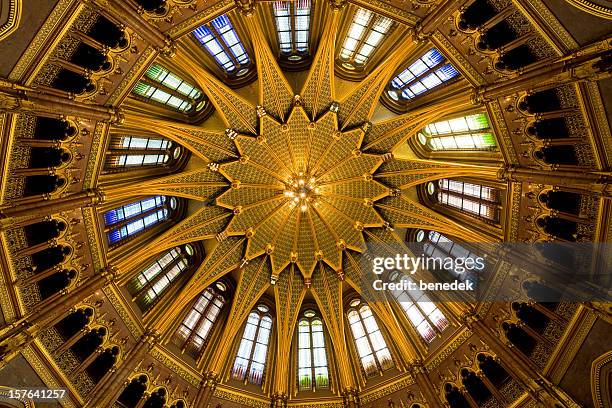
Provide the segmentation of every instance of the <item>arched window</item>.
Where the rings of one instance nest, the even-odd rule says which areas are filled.
[[[480,267],[477,261],[479,257],[474,253],[445,236],[437,232],[433,231],[426,232],[421,230],[417,232],[417,241],[423,243],[423,253],[432,259],[440,260],[440,263],[433,263],[434,270],[431,272],[445,272],[449,274],[454,278],[458,278],[463,281],[469,281],[477,284],[478,278],[473,271],[483,271],[484,265]],[[456,262],[443,262],[447,259],[474,259],[474,268],[470,270],[463,267],[457,268]]]
[[[133,89],[133,93],[143,98],[151,100],[172,108],[184,113],[194,110],[199,112],[204,106],[203,93],[198,89],[167,69],[158,64],[153,64],[146,72],[143,78],[137,83]]]
[[[433,151],[466,150],[488,150],[496,148],[497,144],[489,121],[485,113],[479,113],[448,120],[432,123],[428,125],[417,135],[419,142],[427,148]]]
[[[450,324],[444,315],[429,298],[426,294],[419,290],[398,290],[391,291],[394,297],[401,306],[413,326],[425,341],[430,342],[434,340],[436,336],[436,331],[441,332]],[[395,271],[390,276],[391,280],[397,282],[403,281],[414,282],[409,276]]]
[[[192,32],[195,37],[228,75],[236,76],[240,76],[244,75],[248,72],[251,61],[247,52],[242,42],[227,15],[221,15],[213,20],[209,23],[201,26]]]
[[[252,384],[261,385],[263,381],[267,354],[272,325],[272,319],[269,313],[268,307],[264,305],[259,305],[249,315],[235,361],[233,366],[232,373],[233,378],[241,381],[245,380]]]
[[[369,306],[361,303],[358,299],[351,302],[351,307],[347,315],[355,343],[356,349],[363,369],[366,375],[370,376],[389,369],[393,367],[393,361],[389,350]]]
[[[190,266],[190,260],[194,253],[192,245],[186,245],[182,247],[176,247],[164,253],[161,257],[151,264],[130,281],[127,286],[128,290],[136,303],[142,311],[146,310],[157,300],[176,278]]]
[[[322,320],[311,310],[307,310],[303,315],[298,324],[298,382],[300,391],[308,390],[325,389],[329,388],[329,376],[323,325]]]
[[[396,101],[408,101],[458,76],[458,72],[437,49],[432,48],[394,78],[393,78],[389,87],[388,94],[390,98]]]
[[[195,358],[199,355],[211,331],[214,324],[226,302],[223,296],[214,287],[210,287],[202,292],[177,330],[175,336],[181,349],[190,355]]]
[[[273,8],[281,55],[292,61],[297,61],[301,60],[303,56],[309,54],[309,38],[311,11],[311,0],[298,0],[294,1],[274,1]]]
[[[359,8],[355,13],[345,39],[342,46],[339,57],[342,62],[343,67],[350,70],[365,66],[369,59],[392,27],[392,20],[386,17],[378,15],[369,10]]]
[[[500,203],[500,191],[494,188],[461,181],[445,179],[440,179],[436,187],[433,183],[428,183],[428,192],[431,194],[436,194],[438,202],[443,205],[463,211],[471,215],[496,222],[499,221],[500,211],[499,207]]]
[[[176,210],[178,204],[176,198],[168,198],[164,196],[155,196],[139,201],[131,203],[109,211],[104,214],[104,219],[106,227],[109,244],[115,244],[139,233],[169,218],[171,211]]]
[[[169,140],[159,137],[138,136],[124,135],[114,135],[111,140],[109,147],[106,154],[106,161],[105,165],[106,169],[133,169],[143,167],[169,165],[180,157],[181,151],[181,147],[176,145]]]

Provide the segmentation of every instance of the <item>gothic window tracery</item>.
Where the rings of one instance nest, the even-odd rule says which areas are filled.
[[[419,290],[392,290],[393,296],[400,305],[409,321],[419,334],[426,342],[430,342],[450,324],[444,315],[425,293]],[[414,282],[410,277],[396,271],[390,275],[391,280],[395,282],[405,281]]]
[[[367,376],[371,376],[389,369],[393,367],[393,361],[385,340],[369,306],[360,302],[358,299],[351,302],[351,306],[347,313],[347,316],[355,344],[357,353],[363,370]]]
[[[476,284],[478,280],[477,272],[485,268],[479,268],[476,262],[478,255],[471,251],[467,248],[448,237],[435,231],[427,231],[419,230],[416,236],[417,242],[421,243],[424,254],[431,258],[444,260],[445,259],[473,259],[476,267],[472,270],[468,271],[467,269],[459,270],[449,263],[442,263],[434,265],[435,269],[432,271],[442,275],[442,271],[446,277],[458,278],[463,281],[469,281]]]
[[[329,375],[326,345],[323,322],[319,316],[312,310],[308,310],[303,313],[303,317],[298,321],[298,383],[300,391],[323,389],[329,388]]]
[[[185,352],[195,358],[201,353],[222,310],[226,304],[226,300],[222,295],[220,290],[213,287],[209,287],[201,293],[179,326],[175,334],[176,339],[180,348]]]
[[[166,252],[158,259],[149,265],[128,283],[128,290],[141,310],[145,311],[153,305],[169,288],[171,284],[181,276],[192,264],[191,259],[194,255],[194,248],[190,245],[186,245],[181,247],[176,247]]]
[[[176,145],[170,140],[158,137],[127,135],[115,135],[111,140],[106,156],[106,161],[105,166],[107,170],[116,169],[128,170],[145,167],[171,167],[173,163],[179,159],[182,153],[181,147]]]
[[[438,203],[442,205],[465,213],[475,217],[494,222],[498,222],[500,215],[500,191],[495,188],[467,182],[449,179],[440,179],[437,184],[431,183],[427,183],[427,191],[431,196],[435,196]]]
[[[257,385],[261,385],[263,381],[265,372],[268,349],[272,327],[272,317],[267,306],[262,304],[258,306],[249,314],[232,370],[232,377],[237,380],[244,381]]]

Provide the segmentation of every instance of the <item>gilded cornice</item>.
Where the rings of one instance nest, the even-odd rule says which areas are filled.
[[[0,41],[4,40],[14,33],[20,24],[22,11],[22,0],[9,0],[3,2],[3,7],[8,6],[8,12],[6,16],[6,20],[0,27]],[[5,10],[2,11],[5,13]]]
[[[9,75],[8,79],[15,82],[23,82],[28,83],[23,77],[27,70],[37,59],[43,50],[47,48],[49,38],[53,38],[55,32],[59,27],[65,23],[65,19],[71,10],[73,5],[78,1],[74,0],[60,0],[57,4],[30,44],[13,69]]]

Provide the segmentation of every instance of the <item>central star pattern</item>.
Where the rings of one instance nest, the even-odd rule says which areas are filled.
[[[316,121],[311,121],[300,103],[301,99],[297,96],[288,118],[283,124],[267,113],[261,116],[259,136],[238,135],[235,140],[240,160],[221,165],[219,170],[231,183],[231,188],[217,198],[217,204],[232,210],[234,215],[226,230],[229,235],[245,235],[249,238],[246,257],[252,259],[264,253],[269,254],[274,271],[281,271],[291,262],[296,262],[306,279],[311,276],[317,261],[323,261],[336,270],[341,269],[341,252],[348,248],[361,252],[365,244],[362,233],[364,227],[380,227],[386,222],[374,208],[374,202],[389,193],[389,188],[374,180],[373,174],[383,162],[381,155],[364,153],[360,150],[365,134],[364,127],[342,132],[339,128],[335,104]]]
[[[207,123],[194,126],[132,113],[126,113],[125,123],[162,135],[181,145],[207,164],[202,168],[143,182],[136,186],[117,186],[105,192],[110,198],[117,199],[138,193],[174,195],[202,202],[201,208],[117,265],[119,271],[130,271],[137,267],[135,259],[150,256],[188,242],[203,241],[208,255],[154,325],[161,332],[168,330],[182,310],[205,289],[227,274],[238,271],[240,278],[235,291],[230,320],[224,338],[232,338],[258,299],[274,284],[279,328],[279,361],[285,361],[298,312],[307,287],[311,291],[332,334],[343,348],[342,290],[347,284],[360,293],[370,289],[369,299],[385,296],[372,290],[364,280],[369,271],[362,270],[364,248],[371,243],[396,251],[404,242],[398,231],[404,228],[430,229],[479,241],[483,237],[420,204],[413,190],[415,186],[444,177],[457,177],[476,174],[474,166],[415,159],[397,153],[413,134],[439,117],[472,106],[470,94],[459,95],[437,106],[423,108],[379,122],[373,118],[381,96],[394,74],[416,48],[412,42],[395,49],[359,83],[342,96],[336,96],[335,66],[336,42],[340,13],[332,9],[307,76],[299,91],[293,88],[278,65],[259,24],[247,23],[257,66],[259,96],[256,104],[229,88],[184,50],[179,49],[173,60],[184,72],[188,72],[208,97],[226,128],[217,129]],[[378,316],[390,327],[395,327],[393,315],[383,301],[373,305]],[[480,174],[496,174],[497,169],[480,168]]]

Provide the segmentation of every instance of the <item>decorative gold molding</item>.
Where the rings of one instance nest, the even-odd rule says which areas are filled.
[[[109,126],[102,122],[97,122],[92,138],[92,143],[85,173],[83,184],[84,188],[94,188],[97,184],[97,179],[101,170],[100,168],[104,158],[106,137],[108,133]]]
[[[64,384],[58,382],[49,368],[34,349],[35,345],[31,345],[22,350],[22,355],[31,366],[39,377],[40,377],[45,385],[50,389],[57,389],[64,388]],[[71,398],[67,396],[59,401],[61,406],[65,408],[76,408],[76,406]]]
[[[128,305],[126,305],[122,297],[117,293],[118,289],[115,288],[114,285],[107,285],[102,290],[123,321],[132,336],[137,339],[144,333],[144,329],[140,323],[136,319],[132,311]]]
[[[206,8],[201,12],[186,20],[181,23],[174,26],[165,33],[169,36],[174,39],[178,38],[190,32],[201,24],[209,21],[218,16],[228,12],[236,7],[236,0],[225,0],[212,6]]]
[[[22,11],[22,0],[9,0],[4,2],[3,6],[8,6],[8,13],[6,22],[0,27],[0,41],[4,40],[14,33],[20,24]]]
[[[394,393],[400,390],[405,389],[410,386],[416,383],[410,374],[405,374],[399,379],[389,384],[382,387],[378,386],[374,389],[370,391],[364,393],[360,397],[360,402],[363,404],[378,400],[386,396]]]
[[[141,76],[144,70],[158,54],[154,47],[148,46],[130,70],[123,78],[121,82],[109,98],[106,104],[110,106],[118,106],[131,91],[135,83]]]
[[[214,397],[225,400],[230,402],[234,402],[240,404],[245,407],[262,408],[269,408],[270,404],[267,400],[259,399],[246,395],[242,392],[236,392],[228,389],[224,387],[217,387],[214,392]]]
[[[542,373],[546,375],[555,383],[559,383],[582,346],[588,334],[597,320],[597,316],[592,312],[581,305],[574,315],[552,355]]]
[[[442,33],[440,30],[436,30],[432,36],[432,42],[452,61],[454,66],[463,72],[466,78],[474,85],[483,85],[487,83],[480,73],[475,70],[474,68],[454,46],[450,42]]]
[[[612,7],[603,6],[588,0],[564,0],[569,4],[585,12],[594,16],[610,20],[612,20]]]
[[[415,26],[419,22],[420,18],[417,16],[404,10],[400,9],[380,0],[349,0],[349,2],[365,8],[385,15],[394,20],[409,26]]]
[[[425,364],[426,371],[431,371],[440,365],[440,363],[453,353],[462,344],[474,334],[467,327],[461,330],[455,337],[452,341],[445,346],[440,348],[438,353],[434,355],[434,357],[428,359]]]
[[[612,362],[612,351],[608,351],[596,359],[591,366],[591,389],[594,406],[606,408],[610,407],[612,403],[609,396],[609,388],[610,384],[609,380],[611,367],[606,367],[608,365]],[[605,370],[602,376],[602,369],[605,367]]]
[[[202,377],[190,367],[182,363],[175,357],[171,355],[164,349],[156,344],[149,354],[154,358],[169,368],[175,373],[182,378],[195,387],[200,387],[200,384]]]
[[[34,38],[9,75],[8,79],[15,82],[23,82],[23,76],[28,68],[36,59],[42,50],[46,47],[48,39],[53,36],[53,32],[62,22],[70,8],[75,2],[75,0],[60,0]]]

